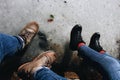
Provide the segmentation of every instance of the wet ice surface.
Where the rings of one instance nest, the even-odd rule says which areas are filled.
[[[120,10],[119,12],[120,6],[120,1],[118,0],[106,0],[102,1],[98,0],[14,0],[10,0],[4,1],[6,0],[0,0],[0,32],[15,35],[17,35],[20,30],[29,22],[32,21],[36,21],[39,23],[40,27],[40,31],[46,35],[46,38],[48,42],[48,44],[44,45],[42,41],[37,34],[37,36],[36,36],[21,59],[21,63],[23,63],[31,60],[36,56],[42,52],[49,49],[52,49],[56,51],[59,57],[58,60],[59,64],[61,62],[65,54],[71,54],[72,52],[67,49],[68,47],[69,42],[70,32],[72,28],[75,24],[81,24],[83,27],[82,36],[88,46],[91,35],[95,32],[100,32],[101,36],[100,41],[105,50],[109,52],[111,56],[117,57],[119,56],[120,44],[119,39],[120,41],[120,35],[119,37],[120,31],[119,27],[120,25]],[[52,21],[51,20],[51,15],[55,16],[54,17]]]

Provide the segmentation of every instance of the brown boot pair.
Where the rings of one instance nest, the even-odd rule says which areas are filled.
[[[51,64],[56,60],[56,55],[54,51],[47,51],[45,52],[44,52],[39,55],[33,60],[30,62],[26,63],[22,65],[18,68],[18,73],[21,72],[23,72],[27,74],[32,74],[36,71],[44,66],[50,68],[51,68]],[[31,22],[29,23],[23,28],[19,34],[19,38],[20,37],[24,40],[25,44],[25,46],[27,46],[35,36],[37,33],[39,29],[39,25],[35,22]]]

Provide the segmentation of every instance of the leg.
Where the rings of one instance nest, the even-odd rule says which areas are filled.
[[[114,58],[110,56],[109,56],[106,54],[102,55],[104,54],[101,54],[98,52],[86,46],[85,47],[85,43],[82,39],[81,32],[82,32],[82,28],[81,26],[77,26],[76,28],[76,26],[72,29],[71,33],[70,46],[70,48],[73,50],[77,50],[78,48],[79,54],[80,56],[81,54],[84,58],[88,58],[92,61],[98,64],[99,65],[94,65],[96,66],[100,66],[104,69],[108,76],[110,80],[119,80],[120,78],[120,70],[119,72],[120,68],[120,65],[118,61],[119,60],[117,60]],[[96,45],[95,43],[94,47]]]
[[[120,68],[120,63],[119,63],[117,59],[116,61],[116,59],[112,57],[107,55],[106,53],[106,55],[100,54],[97,52],[86,46],[81,46],[78,50],[81,54],[82,56],[87,57],[88,57],[93,61],[97,63],[102,66],[105,71],[106,71],[109,76],[110,80],[116,80],[120,79],[120,70],[119,72]]]
[[[102,47],[100,44],[100,40],[99,42],[100,38],[100,34],[101,33],[97,32],[93,34],[90,40],[89,47],[98,52],[102,54],[110,56],[106,53],[106,52]],[[119,62],[120,64],[120,60],[117,59]]]
[[[18,37],[8,35],[4,34],[0,34],[0,63],[2,61],[4,57],[8,55],[9,56],[10,54],[10,56],[14,55],[17,51],[21,50],[23,45],[21,44],[23,44],[22,40]]]
[[[19,36],[14,37],[16,36],[12,36],[4,34],[0,34],[0,64],[1,62],[6,56],[10,56],[15,54],[17,52],[21,50],[31,42],[31,41],[34,37],[38,31],[39,27],[37,23],[35,22],[30,22],[32,23],[28,23],[21,31],[18,35]]]
[[[67,80],[67,79],[58,75],[49,69],[45,67],[43,67],[43,68],[37,71],[34,75],[35,80]]]
[[[51,65],[56,59],[56,57],[55,52],[51,51],[47,51],[45,52],[44,52],[37,56],[33,61],[26,63],[22,65],[18,68],[18,75],[24,80],[34,80],[32,79],[37,80],[67,80],[67,79],[62,77],[58,75],[52,71],[50,69]]]

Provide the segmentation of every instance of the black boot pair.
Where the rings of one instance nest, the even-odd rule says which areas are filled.
[[[82,30],[82,26],[80,25],[76,25],[72,28],[71,32],[70,41],[70,45],[69,46],[72,51],[73,49],[73,51],[78,49],[78,44],[81,43],[85,43],[82,38],[81,34]],[[100,44],[99,40],[100,38],[100,34],[97,32],[93,34],[90,41],[89,47],[93,49],[98,52],[102,51],[103,49]]]

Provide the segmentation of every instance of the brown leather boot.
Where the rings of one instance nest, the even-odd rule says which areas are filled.
[[[39,26],[37,22],[31,22],[29,23],[22,29],[18,35],[24,40],[26,46],[27,45],[28,45],[37,33],[39,29]]]
[[[26,63],[22,65],[18,68],[18,74],[20,77],[22,73],[22,75],[25,74],[25,75],[28,74],[27,77],[30,77],[31,73],[32,74],[44,66],[50,68],[52,63],[56,60],[56,56],[55,52],[51,51],[47,51],[45,52],[44,52],[39,55],[33,60],[30,62]]]

